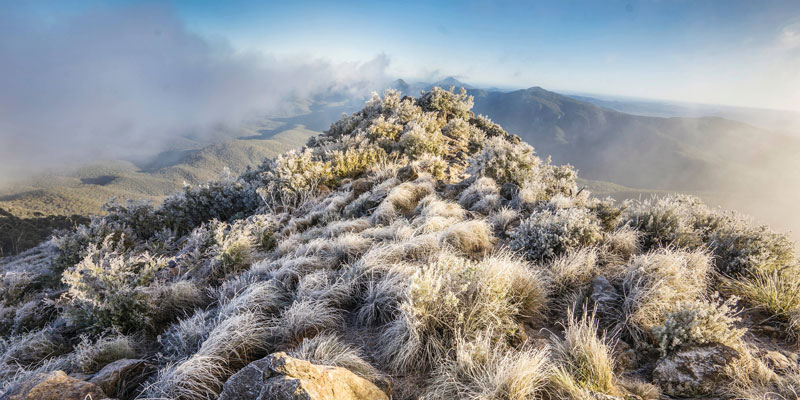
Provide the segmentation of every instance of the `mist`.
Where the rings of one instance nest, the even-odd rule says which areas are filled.
[[[142,6],[96,8],[66,17],[54,18],[28,10],[0,9],[0,143],[0,180],[19,178],[50,168],[102,159],[128,158],[157,153],[169,141],[183,135],[199,137],[233,126],[252,116],[282,112],[290,100],[335,92],[364,97],[372,90],[385,86],[388,59],[384,54],[360,63],[338,63],[302,56],[282,57],[256,52],[239,51],[223,39],[209,39],[189,31],[168,7]]]

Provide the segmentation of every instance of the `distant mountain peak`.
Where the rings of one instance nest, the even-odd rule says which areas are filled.
[[[433,83],[432,86],[438,86],[443,88],[447,88],[451,86],[458,88],[463,87],[466,89],[473,89],[474,87],[460,81],[452,76],[448,76],[448,77]]]

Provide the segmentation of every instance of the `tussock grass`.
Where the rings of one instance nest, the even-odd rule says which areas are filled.
[[[317,364],[328,365],[345,368],[360,376],[370,380],[375,380],[381,376],[380,372],[368,362],[364,360],[363,356],[359,350],[343,342],[339,337],[334,334],[320,334],[311,338],[306,338],[293,350],[289,354],[290,356],[308,361]]]
[[[726,287],[752,305],[763,309],[787,323],[788,330],[792,335],[800,336],[800,327],[798,323],[800,314],[800,268],[792,267],[770,271],[753,270],[745,277],[725,280]]]
[[[447,252],[442,252],[429,263],[420,266],[411,278],[410,283],[400,299],[398,318],[386,325],[381,335],[381,356],[395,371],[414,370],[430,370],[458,340],[474,338],[481,333],[491,331],[497,340],[513,335],[518,329],[519,319],[537,314],[546,301],[545,291],[539,276],[524,263],[506,255],[488,258],[479,264]]]
[[[619,395],[620,391],[614,371],[615,360],[612,354],[612,348],[604,334],[598,337],[598,326],[593,314],[589,315],[586,310],[577,318],[570,309],[567,318],[563,339],[554,336],[552,340],[552,349],[556,367],[555,371],[551,378],[550,385],[552,397],[559,399],[587,399],[594,398],[591,393],[599,393],[611,395]]]
[[[302,300],[294,302],[277,317],[270,321],[270,341],[281,347],[297,345],[305,338],[312,337],[324,331],[336,331],[342,327],[344,323],[341,310],[333,307],[323,301],[309,300]]]
[[[481,336],[470,342],[466,342],[462,339],[457,341],[453,356],[443,361],[436,369],[421,399],[518,400],[541,398],[545,387],[549,380],[552,368],[549,362],[549,352],[545,349],[512,349],[491,340],[491,335]]]
[[[133,339],[127,336],[110,336],[106,337],[102,337],[93,342],[86,338],[75,348],[75,363],[82,373],[95,373],[111,362],[127,358],[137,358],[136,344]]]
[[[269,331],[265,323],[252,312],[243,312],[220,322],[210,333],[196,353],[184,361],[173,364],[159,371],[156,380],[148,386],[145,392],[147,398],[198,399],[213,399],[217,397],[225,381],[237,370],[264,353]]]
[[[496,240],[492,233],[491,227],[483,220],[472,220],[470,221],[460,222],[450,226],[442,234],[442,241],[445,245],[461,251],[470,258],[479,259],[485,254],[493,249]]]
[[[666,312],[671,305],[681,301],[690,301],[698,298],[706,292],[711,267],[709,255],[701,251],[688,251],[662,249],[634,257],[627,266],[622,279],[623,293],[623,310],[626,318],[622,326],[639,344],[650,338],[650,330],[663,322]]]

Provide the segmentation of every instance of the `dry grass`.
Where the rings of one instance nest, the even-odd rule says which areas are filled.
[[[639,344],[650,338],[650,330],[661,323],[669,306],[681,301],[690,301],[698,298],[705,293],[708,283],[708,277],[711,269],[709,256],[705,252],[697,251],[690,252],[666,249],[663,249],[634,257],[628,265],[623,277],[623,289],[624,293],[623,309],[625,316],[624,328]]]
[[[288,354],[293,357],[305,360],[317,364],[328,365],[345,368],[360,376],[370,380],[375,380],[381,376],[377,369],[364,359],[360,351],[356,348],[346,344],[335,334],[320,334],[311,338],[306,338],[293,350]]]
[[[550,386],[553,397],[557,399],[585,399],[593,398],[592,393],[599,393],[611,395],[619,395],[620,391],[614,371],[615,361],[612,355],[612,348],[604,335],[598,336],[598,326],[594,316],[589,316],[585,309],[580,318],[576,318],[571,310],[568,314],[563,339],[553,336],[552,347],[556,366],[556,370],[552,377]]]
[[[541,398],[551,373],[548,350],[536,350],[527,348],[517,349],[507,348],[500,343],[492,341],[489,336],[481,336],[470,342],[460,340],[456,343],[454,355],[441,363],[434,372],[430,383],[421,398],[426,400],[443,399],[492,400],[520,400]]]

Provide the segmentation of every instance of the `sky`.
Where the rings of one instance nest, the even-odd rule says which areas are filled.
[[[388,59],[387,74],[414,81],[453,76],[472,84],[513,88],[540,86],[548,89],[755,107],[800,110],[800,1],[675,0],[541,1],[343,1],[176,0],[169,2],[81,1],[20,3],[53,21],[96,8],[161,7],[174,15],[186,29],[210,41],[226,43],[238,51],[263,53],[284,57],[303,57],[338,62],[365,62],[381,55]]]
[[[410,1],[329,2],[191,1],[172,3],[183,21],[194,31],[230,40],[237,47],[281,54],[301,53],[338,60],[367,60],[382,52],[390,59],[389,72],[398,76],[423,80],[451,74],[467,82],[488,86],[518,87],[541,86],[545,88],[708,103],[799,110],[800,104],[800,2],[794,0],[720,1],[571,1],[460,1],[456,2]]]

